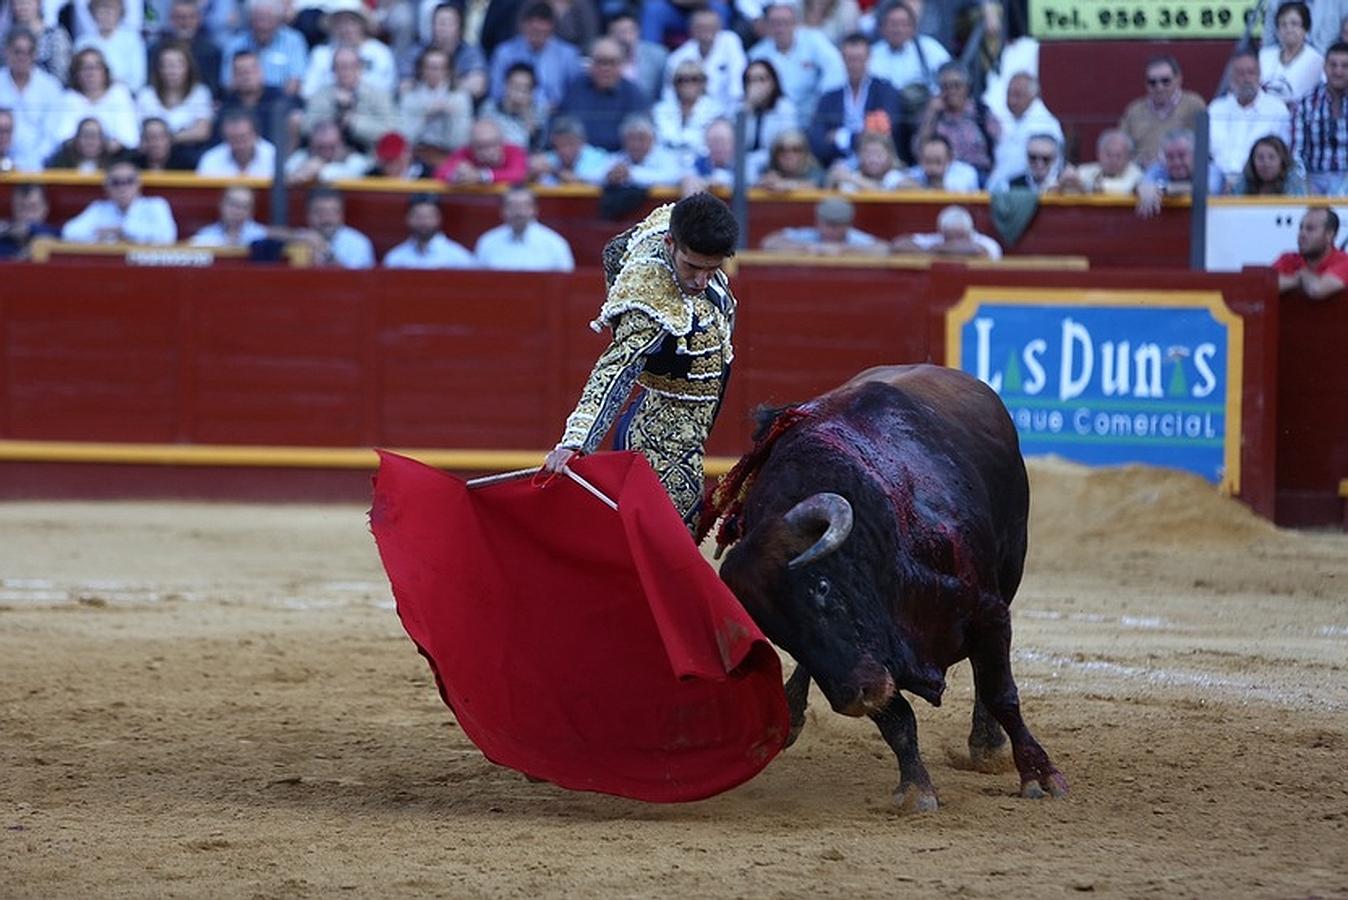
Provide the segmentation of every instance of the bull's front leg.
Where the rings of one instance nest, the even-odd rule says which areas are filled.
[[[900,693],[895,692],[887,707],[870,716],[897,757],[901,781],[894,793],[895,804],[903,811],[928,812],[939,807],[937,796],[918,749],[916,720],[911,706]]]
[[[810,680],[810,675],[803,665],[798,664],[784,687],[790,716],[790,729],[784,747],[790,747],[795,743],[804,726]]]

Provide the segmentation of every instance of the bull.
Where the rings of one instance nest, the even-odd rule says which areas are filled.
[[[794,740],[802,726],[811,678],[837,713],[871,717],[898,760],[899,784],[893,796],[900,808],[927,812],[938,807],[937,795],[918,749],[916,721],[905,691],[939,707],[949,666],[967,658],[971,661],[976,695],[968,744],[972,767],[989,772],[1004,768],[1007,737],[1025,797],[1064,796],[1068,785],[1023,721],[1010,663],[1010,604],[1021,580],[1026,552],[1029,488],[1016,431],[998,395],[974,377],[935,365],[873,368],[803,406],[765,413],[756,449],[723,481],[709,506],[710,519],[728,512],[719,542],[733,542],[720,575],[768,637],[799,663],[786,685]]]

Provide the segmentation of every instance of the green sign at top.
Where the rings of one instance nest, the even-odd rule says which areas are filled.
[[[1246,21],[1255,14],[1256,0],[1238,0],[1231,2],[1216,0],[1028,0],[1031,34],[1039,40],[1238,39],[1244,32]],[[1262,28],[1256,22],[1255,33],[1262,33]]]

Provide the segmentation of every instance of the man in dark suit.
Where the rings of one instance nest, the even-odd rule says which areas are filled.
[[[844,38],[842,52],[848,83],[842,88],[824,94],[820,99],[808,132],[811,150],[823,166],[851,156],[857,135],[864,131],[885,131],[889,133],[901,158],[907,160],[909,155],[899,140],[901,121],[899,93],[888,81],[869,76],[870,45],[864,35],[854,34]]]

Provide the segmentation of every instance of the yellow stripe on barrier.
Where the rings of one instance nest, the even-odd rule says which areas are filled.
[[[0,462],[71,463],[173,466],[261,467],[337,469],[373,469],[378,462],[374,450],[363,448],[134,443],[110,443],[0,440]],[[435,467],[457,471],[490,472],[512,470],[540,465],[545,451],[515,450],[454,450],[418,448],[408,449],[388,448]],[[708,457],[704,467],[708,475],[724,474],[736,461],[728,457]]]

